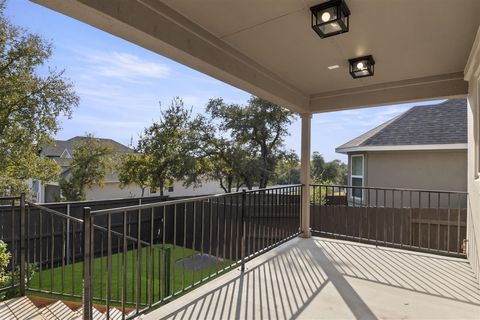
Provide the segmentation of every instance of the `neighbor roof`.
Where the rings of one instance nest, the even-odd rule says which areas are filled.
[[[396,117],[365,133],[336,148],[336,152],[345,153],[359,151],[415,150],[458,149],[466,149],[467,139],[467,107],[465,99],[452,99],[436,105],[416,106]]]
[[[73,156],[73,151],[75,144],[87,138],[83,136],[77,136],[66,140],[55,140],[53,144],[44,146],[41,151],[41,155],[48,157],[54,157],[52,158],[60,157],[65,150],[67,150],[69,154]],[[127,153],[133,150],[124,145],[111,139],[97,138],[97,140],[105,142],[109,144],[113,147],[114,151],[121,153]]]

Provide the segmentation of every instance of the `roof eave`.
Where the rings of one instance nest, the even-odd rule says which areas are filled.
[[[346,154],[354,152],[365,152],[388,151],[412,151],[445,150],[462,150],[467,149],[467,143],[454,143],[452,144],[435,144],[413,145],[397,145],[375,146],[360,146],[340,148],[336,148],[335,151],[338,153]]]

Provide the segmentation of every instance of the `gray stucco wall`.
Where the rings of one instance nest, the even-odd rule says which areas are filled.
[[[454,191],[467,191],[467,150],[449,150],[447,151],[394,151],[368,152],[364,153],[365,179],[364,185],[372,187],[384,187],[414,189],[443,190]]]

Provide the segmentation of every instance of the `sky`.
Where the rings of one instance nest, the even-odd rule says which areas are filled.
[[[59,70],[65,69],[65,74],[74,84],[75,90],[80,98],[80,106],[74,109],[71,119],[61,118],[61,129],[55,137],[61,140],[68,139],[74,136],[91,133],[100,138],[110,138],[126,145],[135,144],[143,129],[159,118],[160,108],[168,106],[174,97],[181,97],[186,105],[192,108],[193,113],[201,113],[210,98],[222,97],[227,103],[246,104],[250,94],[164,57],[66,16],[25,0],[8,0],[6,14],[12,22],[42,36],[53,43],[54,51],[48,65]],[[413,104],[401,104],[388,106],[318,114],[314,115],[312,121],[312,151],[318,151],[329,161],[335,159],[346,161],[346,156],[335,152],[335,148],[344,143],[409,109]],[[300,120],[298,116],[289,129],[290,136],[285,139],[286,147],[300,153]],[[431,101],[417,104],[431,104]]]

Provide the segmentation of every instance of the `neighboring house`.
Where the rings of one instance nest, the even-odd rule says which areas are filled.
[[[141,189],[133,184],[123,189],[121,188],[116,172],[111,172],[106,175],[104,186],[95,185],[86,189],[86,200],[93,200],[131,197],[137,197],[141,195]],[[67,140],[55,140],[53,144],[45,146],[40,151],[41,156],[54,160],[61,168],[60,176],[64,177],[68,177],[75,145],[86,137],[77,136]],[[34,181],[32,185],[34,190],[37,194],[36,200],[39,202],[51,202],[58,201],[60,197],[60,190],[57,182],[50,182],[43,185],[39,182]],[[116,153],[131,153],[132,149],[111,139],[97,138],[99,140],[109,144]]]
[[[359,186],[461,191],[467,191],[467,104],[465,99],[451,99],[437,105],[416,106],[398,116],[336,148],[336,152],[348,155],[348,182],[350,186]]]
[[[103,186],[95,185],[86,189],[86,200],[94,200],[124,198],[140,197],[142,193],[141,188],[135,185],[130,185],[124,188],[120,188],[120,183],[116,172],[111,172],[106,175]],[[67,140],[55,140],[54,144],[46,146],[41,149],[40,154],[45,157],[54,160],[61,168],[60,176],[67,177],[69,173],[75,144],[85,138],[78,136]],[[190,196],[221,193],[224,193],[217,182],[209,181],[204,181],[199,188],[187,188],[183,186],[181,182],[175,182],[171,187],[164,189],[164,195],[173,196]],[[34,197],[37,202],[54,202],[59,200],[60,196],[60,191],[58,182],[51,182],[44,184],[38,181],[29,181],[32,187],[34,193]],[[127,153],[134,152],[130,148],[111,139],[96,138],[111,145],[116,153]],[[160,196],[159,190],[146,189],[143,196]]]

